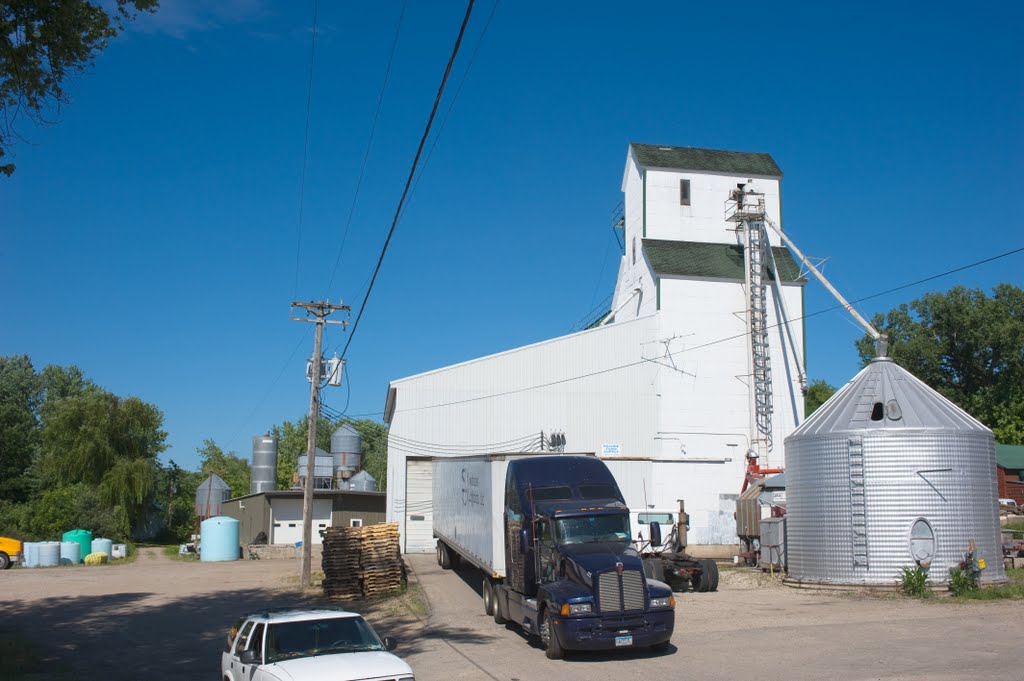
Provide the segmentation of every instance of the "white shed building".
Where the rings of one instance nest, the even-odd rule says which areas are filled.
[[[611,465],[631,509],[675,509],[682,498],[691,517],[690,544],[737,544],[733,515],[750,448],[759,452],[762,467],[783,464],[782,440],[798,426],[803,417],[803,279],[799,266],[770,230],[763,230],[771,245],[765,294],[767,340],[761,356],[770,361],[768,422],[757,429],[753,380],[757,342],[752,340],[746,253],[748,223],[726,220],[726,202],[755,191],[766,218],[781,228],[780,170],[769,154],[631,144],[623,177],[625,246],[610,312],[588,330],[390,382],[384,417],[389,424],[387,518],[400,523],[405,552],[433,550],[430,457],[539,448],[541,432],[564,432],[566,451],[597,453]]]

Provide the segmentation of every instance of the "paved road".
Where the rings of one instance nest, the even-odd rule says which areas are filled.
[[[839,680],[941,681],[1019,678],[1020,627],[1024,606],[1011,602],[952,603],[945,599],[923,602],[794,590],[761,577],[729,571],[723,572],[722,588],[715,594],[680,594],[673,645],[667,653],[655,656],[645,651],[575,655],[564,661],[551,661],[513,626],[499,627],[484,613],[479,594],[480,573],[473,569],[441,571],[432,555],[406,556],[425,591],[432,613],[414,651],[405,654],[419,681],[545,681],[657,679],[731,680],[746,679],[798,681]]]

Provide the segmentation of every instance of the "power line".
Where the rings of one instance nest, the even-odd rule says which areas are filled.
[[[308,155],[308,145],[311,114],[311,99],[313,87],[315,56],[315,48],[318,20],[318,0],[314,0],[314,8],[313,27],[311,41],[309,72],[307,95],[302,167],[301,171],[299,213],[297,231],[297,239],[293,293],[293,298],[297,296],[299,276],[303,218],[304,210],[304,192]]]
[[[482,395],[449,402],[404,409],[404,412],[417,411],[461,404],[526,392],[592,377],[648,363],[650,359],[641,360],[611,367],[576,376],[572,376],[536,385],[486,395]],[[1006,252],[895,287],[850,301],[851,305],[863,302],[985,264],[1019,253],[1024,252],[1024,246]],[[666,354],[665,358],[747,337],[747,331],[741,333],[721,338]],[[844,308],[840,303],[831,307],[795,318],[790,321],[804,320]],[[781,322],[768,326],[768,329],[779,328]]]
[[[375,268],[366,294],[361,304],[357,316],[342,352],[342,359],[344,359],[357,330],[385,256],[411,185],[418,163],[427,139],[454,62],[457,55],[470,18],[475,0],[469,0],[466,12],[459,31],[458,36],[445,70],[426,125],[418,147],[402,194],[394,215],[391,226]]]
[[[382,106],[383,97],[388,83],[399,39],[400,31],[406,8],[406,1],[403,0],[399,16],[396,23],[395,32],[384,77],[379,94],[362,162],[345,225],[343,236],[331,273],[328,286],[328,293],[331,288],[343,254],[365,172]]]

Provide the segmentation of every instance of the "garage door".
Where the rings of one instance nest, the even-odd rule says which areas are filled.
[[[406,484],[406,514],[405,551],[409,553],[428,553],[433,551],[435,546],[432,528],[432,462],[428,460],[407,459]]]
[[[269,543],[278,544],[292,544],[302,541],[303,529],[303,499],[278,498],[271,501],[271,524],[273,534]],[[322,543],[319,531],[331,525],[332,503],[330,499],[313,499],[313,545]]]

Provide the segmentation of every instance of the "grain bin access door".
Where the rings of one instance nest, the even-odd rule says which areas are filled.
[[[405,516],[406,524],[404,549],[406,553],[432,553],[435,549],[435,541],[433,537],[432,496],[432,461],[428,459],[419,459],[407,458],[406,463],[406,505]]]

